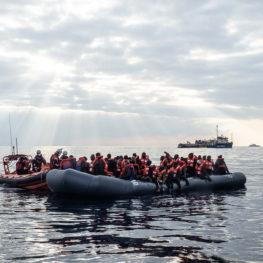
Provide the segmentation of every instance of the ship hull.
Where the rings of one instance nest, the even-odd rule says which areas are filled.
[[[199,144],[201,145],[197,144],[180,144],[179,143],[178,148],[231,148],[233,147],[233,143],[228,143],[224,144],[219,144],[209,145]]]

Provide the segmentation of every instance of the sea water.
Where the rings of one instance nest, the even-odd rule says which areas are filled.
[[[108,153],[115,155],[147,152],[154,163],[158,163],[160,155],[166,150],[172,154],[177,153],[185,157],[192,150],[195,154],[210,155],[215,159],[219,154],[223,154],[230,171],[236,171],[243,172],[247,178],[246,189],[223,192],[192,193],[179,195],[170,195],[148,196],[115,200],[90,200],[85,197],[67,197],[57,196],[48,192],[33,192],[0,186],[0,262],[151,262],[263,262],[263,148],[236,147],[232,149],[190,149],[138,147],[75,147],[63,146],[65,150],[77,157],[85,155],[89,157],[91,153],[101,152],[104,156]],[[58,147],[43,147],[21,148],[20,152],[34,155],[35,151],[39,148],[47,160]],[[0,154],[1,158],[10,152],[9,147],[0,147]]]

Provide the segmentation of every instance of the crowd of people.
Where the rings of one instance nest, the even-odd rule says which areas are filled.
[[[72,155],[68,155],[67,151],[62,151],[62,149],[58,149],[50,158],[50,169],[75,169],[82,172],[98,175],[112,176],[127,180],[138,180],[157,183],[164,182],[168,185],[172,186],[174,182],[181,188],[180,180],[184,180],[188,185],[189,183],[187,177],[199,177],[202,179],[211,180],[210,175],[215,174],[222,175],[229,172],[223,157],[220,154],[215,162],[212,159],[210,155],[206,156],[196,155],[189,153],[187,157],[180,157],[177,153],[173,156],[167,152],[166,152],[161,156],[159,165],[154,165],[148,155],[144,151],[140,156],[135,153],[131,154],[133,156],[123,155],[112,157],[110,153],[104,158],[100,153],[92,154],[89,161],[86,156],[79,157],[78,160]],[[41,170],[42,165],[48,165],[40,150],[38,150],[37,153],[32,162],[28,162],[28,160],[23,160],[17,162],[17,173],[28,172],[31,167],[33,172],[37,172]]]

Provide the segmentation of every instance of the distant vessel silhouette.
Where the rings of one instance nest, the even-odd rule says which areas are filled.
[[[217,135],[215,139],[203,140],[197,140],[193,143],[192,143],[188,141],[185,143],[180,143],[178,144],[178,148],[232,148],[233,146],[233,142],[231,141],[226,137],[222,135],[220,137],[218,134],[218,124],[216,127]]]
[[[249,147],[260,147],[260,145],[254,144],[250,144]]]

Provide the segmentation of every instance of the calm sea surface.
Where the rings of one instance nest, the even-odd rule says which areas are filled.
[[[247,178],[246,189],[235,191],[212,193],[199,193],[176,196],[167,195],[157,196],[148,196],[130,199],[97,201],[84,198],[73,198],[59,197],[47,192],[37,193],[0,186],[0,262],[136,262],[263,262],[263,148],[257,148],[237,147],[232,149],[203,149],[195,150],[196,154],[210,154],[215,158],[218,154],[223,154],[231,172],[240,171],[246,174]],[[190,151],[186,149],[119,147],[65,147],[69,153],[77,156],[84,155],[90,156],[91,153],[98,151],[105,155],[109,152],[113,154],[131,154],[135,152],[140,153],[144,150],[149,154],[153,161],[157,162],[163,151],[185,155]],[[57,147],[39,147],[47,159]],[[0,156],[10,152],[9,148],[0,146]],[[21,152],[34,154],[37,148],[21,149]]]

